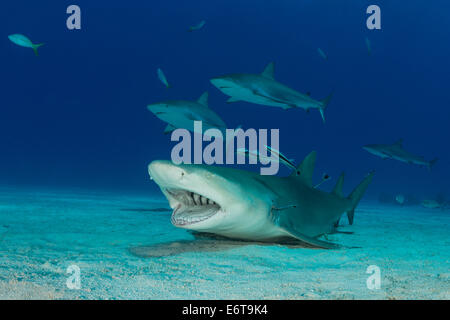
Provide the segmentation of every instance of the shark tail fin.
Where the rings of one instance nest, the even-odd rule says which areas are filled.
[[[333,95],[333,92],[326,97],[326,98],[321,101],[321,105],[322,105],[320,109],[319,110],[323,121],[325,124],[325,117],[324,113]]]
[[[33,50],[36,56],[39,56],[38,52],[38,48],[44,45],[44,43],[39,43],[41,44],[34,44],[32,47]]]
[[[353,223],[354,217],[354,212],[356,207],[360,201],[364,194],[373,177],[374,173],[372,170],[363,180],[352,192],[348,197],[351,202],[351,208],[347,213],[348,220],[350,225],[354,224]]]
[[[438,160],[438,158],[435,158],[429,162],[428,168],[431,172],[431,170]]]

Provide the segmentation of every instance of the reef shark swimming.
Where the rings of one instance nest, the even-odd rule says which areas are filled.
[[[321,248],[338,248],[339,245],[318,239],[320,236],[335,232],[342,214],[346,212],[350,223],[352,225],[355,209],[372,179],[373,173],[368,174],[347,198],[342,193],[344,174],[341,175],[333,191],[329,194],[313,187],[312,177],[317,153],[311,152],[292,174],[286,177],[266,176],[253,172],[224,167],[188,164],[175,165],[171,161],[155,160],[148,167],[150,178],[157,183],[173,210],[171,221],[174,226],[203,233],[215,234],[231,239],[260,242],[282,243],[286,241],[299,240],[303,245]]]
[[[226,125],[222,119],[211,109],[208,106],[208,93],[206,92],[196,101],[174,100],[147,105],[148,110],[155,114],[160,119],[168,124],[164,132],[169,133],[178,128],[187,129],[194,133],[194,121],[202,121],[202,125],[205,130],[212,128],[216,128],[222,131],[226,130]]]
[[[244,101],[257,104],[269,106],[280,107],[284,109],[297,108],[304,108],[307,112],[311,109],[318,109],[325,123],[324,111],[327,107],[332,96],[332,93],[322,101],[318,101],[311,98],[309,94],[303,94],[286,86],[275,80],[274,75],[274,64],[272,61],[264,70],[261,74],[232,74],[214,78],[209,81],[225,94],[231,97],[228,102]]]
[[[366,145],[362,148],[370,153],[380,157],[384,159],[393,159],[410,164],[414,164],[427,167],[431,170],[431,169],[437,161],[438,159],[436,158],[430,161],[426,161],[423,157],[414,155],[415,154],[410,153],[403,148],[403,138],[394,143],[390,145],[384,144],[374,144]]]

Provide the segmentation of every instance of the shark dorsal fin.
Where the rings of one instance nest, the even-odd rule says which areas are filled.
[[[343,190],[344,176],[345,176],[344,172],[342,172],[336,184],[336,185],[333,190],[332,193],[341,197],[343,197]]]
[[[311,187],[313,186],[312,181],[316,158],[316,151],[312,151],[311,153],[306,156],[302,163],[298,166],[296,171],[292,175],[297,177],[308,186]]]
[[[203,93],[197,101],[200,104],[206,107],[208,107],[208,99],[209,95],[207,91]]]
[[[267,78],[274,79],[274,62],[272,62],[268,64],[264,70],[261,75]]]
[[[403,145],[403,139],[400,139],[393,144],[400,147],[404,146]]]

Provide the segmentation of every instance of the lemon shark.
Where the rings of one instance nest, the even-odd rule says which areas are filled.
[[[205,130],[212,128],[216,128],[224,132],[226,129],[226,125],[222,119],[208,106],[208,92],[204,92],[197,101],[176,100],[166,101],[148,105],[147,108],[160,119],[169,124],[163,132],[169,133],[178,128],[187,129],[194,133],[194,121],[202,121],[202,128]]]
[[[315,100],[308,94],[304,94],[292,89],[274,79],[274,64],[272,61],[264,70],[261,74],[231,74],[211,79],[211,83],[226,95],[230,96],[229,103],[233,102],[242,101],[269,106],[280,107],[284,109],[297,108],[304,108],[307,112],[311,109],[318,109],[325,123],[324,111],[327,107],[332,96],[332,93],[322,101]]]
[[[436,158],[430,161],[426,161],[423,157],[415,155],[407,151],[403,147],[403,139],[401,139],[390,145],[386,144],[372,144],[363,146],[363,149],[374,155],[378,156],[384,159],[393,159],[410,164],[414,164],[427,167],[431,170],[431,169],[437,161],[438,159]]]
[[[174,165],[171,161],[157,160],[150,163],[148,169],[151,179],[157,183],[173,210],[171,221],[174,226],[198,232],[214,234],[232,239],[260,242],[279,242],[296,240],[309,247],[330,248],[338,248],[338,245],[318,239],[320,236],[335,232],[341,216],[346,211],[350,224],[353,224],[354,211],[373,177],[373,172],[366,176],[347,198],[342,193],[344,174],[340,176],[333,191],[328,193],[314,188],[312,180],[316,154],[312,151],[291,175],[286,177],[264,176],[254,172],[225,167],[189,164]]]

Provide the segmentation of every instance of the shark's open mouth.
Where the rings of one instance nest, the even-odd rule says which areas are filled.
[[[179,226],[184,226],[194,224],[208,219],[215,215],[221,208],[219,205],[210,199],[190,191],[181,189],[165,189],[168,198],[176,203],[171,218],[172,224]]]

